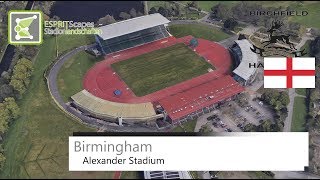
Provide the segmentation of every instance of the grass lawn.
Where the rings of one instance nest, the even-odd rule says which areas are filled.
[[[118,62],[111,65],[112,67],[117,73],[133,91],[137,96],[143,96],[176,84],[200,75],[207,73],[209,68],[213,69],[212,65],[207,62],[195,53],[189,48],[185,45],[181,43],[169,47],[154,51],[150,53],[141,55],[127,60]]]
[[[180,125],[175,127],[172,131],[173,132],[185,132],[184,130],[185,128],[186,132],[194,132],[195,127],[197,122],[197,119],[193,119],[195,120],[190,120],[182,124],[183,128],[184,127],[183,129]]]
[[[184,129],[179,125],[180,126],[176,126],[172,131],[173,132],[184,132]]]
[[[229,37],[231,36],[227,34],[219,29],[205,25],[199,24],[176,24],[174,25],[170,25],[169,28],[170,33],[176,37],[182,37],[186,36],[191,35],[196,38],[201,38],[213,41],[220,41]]]
[[[305,131],[305,127],[307,111],[306,107],[305,98],[301,97],[295,97],[294,101],[293,116],[291,127],[291,131],[294,132],[303,132]]]
[[[69,50],[77,47],[83,45],[90,44],[95,42],[94,36],[92,35],[59,35],[58,37],[57,35],[58,49],[59,54],[63,54],[67,52]]]
[[[83,77],[89,68],[91,68],[98,60],[102,60],[100,58],[98,59],[95,57],[83,51],[74,56],[64,64],[62,68],[60,70],[57,81],[60,94],[66,103],[70,100],[70,97],[83,89],[82,83],[83,79]]]
[[[18,101],[21,111],[21,117],[12,124],[5,138],[4,146],[6,159],[5,165],[1,174],[1,178],[89,178],[113,178],[113,172],[68,172],[68,136],[75,131],[95,131],[71,119],[60,111],[50,96],[43,75],[44,71],[55,57],[55,38],[51,37],[44,40],[44,42],[40,47],[40,51],[34,63],[34,71],[29,88],[23,99]],[[73,41],[77,43],[81,41]]]
[[[297,88],[296,87],[295,92],[300,95],[306,96],[306,89],[304,88]]]
[[[195,127],[197,122],[197,119],[193,119],[195,120],[190,120],[185,123],[182,124],[184,128],[187,132],[194,132]]]

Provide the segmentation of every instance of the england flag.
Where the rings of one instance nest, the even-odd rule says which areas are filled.
[[[288,58],[282,57],[264,57],[264,88],[315,88],[315,57],[286,57]]]

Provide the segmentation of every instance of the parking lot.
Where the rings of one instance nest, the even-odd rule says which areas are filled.
[[[273,119],[273,115],[269,108],[258,100],[253,102],[252,98],[248,98],[248,104],[242,107],[234,101],[227,102],[222,106],[214,111],[202,116],[198,120],[197,129],[200,129],[201,126],[205,124],[209,125],[214,132],[242,132],[244,127],[249,123],[256,125],[258,125],[265,120],[269,119]]]

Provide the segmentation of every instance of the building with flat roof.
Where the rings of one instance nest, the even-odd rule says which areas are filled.
[[[234,62],[235,60],[236,67],[233,71],[234,77],[234,79],[243,85],[247,85],[251,83],[252,83],[255,78],[257,70],[256,68],[252,67],[250,67],[250,64],[257,64],[258,62],[258,56],[256,53],[252,52],[250,48],[253,48],[252,44],[246,39],[241,39],[243,40],[236,40],[234,45],[230,48],[230,50],[233,56]]]
[[[160,100],[159,103],[165,110],[167,114],[170,121],[174,123],[184,119],[187,120],[195,118],[209,112],[214,109],[217,104],[231,98],[244,91],[244,88],[230,76],[228,75],[210,81],[200,85],[167,97]]]
[[[103,26],[99,27],[102,33],[101,35],[95,35],[96,41],[98,45],[98,50],[102,52],[104,55],[116,52],[134,47],[171,36],[166,29],[167,25],[170,21],[158,13],[155,14],[147,15],[134,18],[126,20]]]

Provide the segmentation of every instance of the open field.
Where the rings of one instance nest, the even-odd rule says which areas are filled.
[[[176,24],[174,25],[170,25],[169,28],[170,33],[174,36],[178,38],[190,35],[196,38],[200,38],[209,40],[214,41],[220,41],[229,37],[231,36],[227,34],[219,29],[213,27],[209,27],[205,25],[199,24]]]
[[[24,96],[22,100],[18,101],[21,111],[21,117],[14,122],[7,133],[4,144],[6,158],[6,163],[0,178],[89,178],[113,178],[113,172],[68,172],[68,136],[77,131],[95,131],[71,119],[59,110],[50,96],[43,75],[45,70],[55,57],[55,37],[50,37],[45,39],[43,44],[40,47],[40,51],[34,62],[34,71],[31,82],[27,92]],[[81,44],[74,44],[75,47]],[[81,41],[73,41],[77,43]]]
[[[306,130],[305,127],[307,111],[306,107],[305,98],[301,97],[295,97],[294,101],[293,116],[291,128],[291,131],[296,132],[303,132]]]
[[[176,84],[203,74],[207,73],[209,68],[215,69],[211,65],[185,45],[181,43],[169,47],[154,51],[150,53],[141,55],[130,59],[111,64],[111,66],[130,88],[134,92],[136,96],[143,96]]]
[[[304,88],[297,88],[296,87],[295,92],[300,95],[306,96],[306,89]]]
[[[74,56],[64,64],[59,73],[58,76],[57,82],[59,90],[60,93],[65,102],[68,102],[70,97],[83,89],[82,83],[83,79],[83,77],[89,68],[90,68],[99,60],[101,60],[101,58],[99,59],[85,52],[80,52]]]
[[[94,43],[95,41],[94,36],[92,35],[58,35],[56,41],[57,39],[58,45],[57,44],[59,55],[62,54],[66,53],[69,50],[77,47],[82,45]]]

